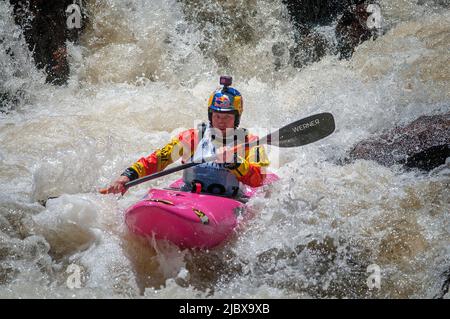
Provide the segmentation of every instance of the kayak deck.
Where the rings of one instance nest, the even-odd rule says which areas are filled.
[[[157,239],[165,239],[182,248],[212,248],[220,244],[232,233],[238,222],[238,217],[245,209],[245,204],[237,199],[201,193],[194,193],[177,190],[183,183],[178,180],[170,185],[170,189],[151,189],[143,199],[129,208],[125,213],[125,221],[130,231],[140,236],[149,237],[153,236]],[[253,197],[258,189],[248,188],[245,192],[246,197]],[[265,184],[269,184],[278,179],[277,175],[269,174]]]

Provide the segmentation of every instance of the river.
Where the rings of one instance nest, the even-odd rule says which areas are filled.
[[[67,87],[56,87],[45,83],[45,76],[34,65],[18,27],[14,23],[8,2],[0,1],[0,70],[4,87],[17,95],[17,105],[0,114],[0,297],[97,298],[255,298],[432,298],[439,293],[450,265],[450,162],[430,172],[407,170],[400,166],[384,167],[372,161],[359,160],[345,165],[341,161],[355,144],[364,138],[415,120],[419,116],[445,113],[450,107],[450,10],[431,1],[421,6],[414,0],[380,0],[386,34],[360,45],[350,60],[339,60],[332,52],[319,61],[296,70],[289,62],[289,49],[294,43],[293,28],[281,0],[227,1],[193,1],[191,7],[174,0],[100,0],[87,2],[91,20],[78,45],[69,45],[70,78]],[[240,125],[264,132],[315,113],[332,112],[336,121],[336,133],[318,142],[296,149],[270,149],[272,169],[281,179],[248,204],[257,213],[224,245],[209,252],[181,250],[165,242],[144,242],[129,235],[123,222],[124,210],[144,196],[149,187],[163,187],[180,175],[168,176],[130,189],[123,197],[97,194],[97,190],[114,180],[129,164],[168,142],[171,136],[207,118],[206,103],[221,74],[233,75],[234,85],[244,96],[245,110]],[[379,274],[379,285],[369,290],[368,280]],[[329,27],[318,30],[331,39],[335,36]],[[273,56],[274,44],[284,53]],[[229,12],[236,12],[236,18],[230,19]],[[14,56],[5,52],[6,47],[14,52]]]

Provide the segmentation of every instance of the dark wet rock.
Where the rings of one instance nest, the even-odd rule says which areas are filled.
[[[403,127],[399,127],[379,136],[368,139],[357,144],[350,152],[350,159],[358,159],[373,160],[382,165],[389,166],[396,164],[403,164],[410,168],[417,168],[425,170],[430,170],[443,164],[450,155],[450,112],[442,115],[423,116]]]
[[[449,294],[450,284],[450,269],[449,269],[443,273],[442,276],[444,280],[444,281],[440,290],[434,297],[434,299],[443,299],[447,297],[449,297],[445,295]]]
[[[329,24],[336,18],[338,14],[343,12],[344,9],[356,2],[349,0],[326,0],[322,1],[312,0],[283,0],[295,25],[299,28],[304,29],[302,28],[318,25],[324,25]]]
[[[433,146],[413,155],[408,158],[405,164],[407,167],[412,168],[416,167],[424,170],[428,171],[445,163],[446,159],[450,156],[450,146],[448,143],[445,145],[441,145]]]
[[[446,279],[443,285],[441,290],[442,292],[442,297],[449,293],[450,283],[450,269],[445,273]]]
[[[9,0],[12,6],[15,21],[22,29],[27,43],[37,67],[44,70],[47,74],[46,82],[58,85],[62,85],[66,83],[70,73],[69,65],[67,59],[67,53],[66,40],[76,42],[83,28],[76,28],[68,29],[67,22],[66,10],[69,5],[74,3],[72,0],[53,0],[49,1],[37,0]],[[85,20],[81,26],[86,24]]]
[[[322,1],[310,0],[283,0],[290,18],[295,29],[294,36],[294,45],[288,45],[284,43],[275,43],[272,48],[275,70],[279,70],[287,63],[297,68],[301,68],[307,65],[318,61],[327,54],[336,52],[335,41],[331,39],[332,35],[324,35],[316,27],[333,25],[345,12],[344,19],[340,20],[339,28],[335,31],[339,39],[340,48],[345,53],[341,56],[350,57],[355,47],[372,36],[372,31],[364,29],[364,25],[354,22],[355,19],[367,19],[370,14],[366,12],[355,11],[356,5],[365,4],[358,8],[363,9],[374,0],[326,0]],[[187,20],[196,25],[203,34],[203,39],[199,47],[205,55],[214,59],[219,67],[228,68],[231,64],[227,54],[227,47],[238,44],[247,45],[258,40],[260,33],[252,23],[257,11],[257,1],[248,1],[245,7],[239,6],[239,2],[216,0],[206,2],[198,0],[178,0],[182,5],[183,11]],[[214,37],[216,33],[220,33],[221,37]]]
[[[338,21],[335,31],[338,44],[337,50],[338,50],[340,58],[348,59],[352,56],[355,49],[359,44],[372,38],[375,39],[380,31],[375,28],[369,28],[368,23],[369,18],[372,14],[368,12],[368,6],[366,3],[348,7]]]
[[[369,39],[375,37],[381,31],[367,27],[367,22],[371,14],[367,10],[368,5],[374,1],[360,0],[328,0],[324,1],[306,0],[282,0],[286,6],[296,29],[295,38],[296,45],[290,51],[290,62],[295,67],[302,67],[308,64],[319,61],[322,57],[331,52],[337,52],[341,58],[350,58],[356,46]],[[322,35],[315,31],[316,26],[330,25],[337,21],[335,32],[337,43],[337,47]]]
[[[349,5],[351,1],[331,0],[322,1],[308,0],[282,0],[286,6],[292,22],[295,28],[295,41],[296,45],[290,48],[289,53],[290,58],[289,60],[290,64],[297,68],[319,61],[329,50],[331,45],[323,36],[313,30],[317,26],[327,25],[333,22],[339,13],[343,11],[345,7]]]

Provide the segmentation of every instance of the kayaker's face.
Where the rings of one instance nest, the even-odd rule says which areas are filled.
[[[223,135],[224,134],[226,133],[226,129],[233,129],[234,127],[235,119],[235,115],[231,113],[225,113],[213,112],[212,115],[212,126],[222,131]]]

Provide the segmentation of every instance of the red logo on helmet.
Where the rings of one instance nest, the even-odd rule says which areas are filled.
[[[214,105],[215,107],[224,108],[230,108],[230,100],[226,95],[222,95],[215,98]]]

